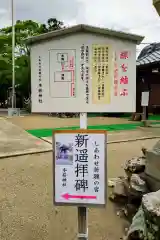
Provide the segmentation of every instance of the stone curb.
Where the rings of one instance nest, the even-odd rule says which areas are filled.
[[[123,143],[128,142],[132,142],[136,141],[145,140],[153,139],[160,138],[160,136],[154,136],[150,137],[141,137],[133,139],[120,140],[114,141],[109,141],[108,144],[118,143],[122,143],[125,142]]]
[[[137,138],[139,137],[132,139],[126,139],[122,140],[108,141],[107,144],[121,143],[138,141],[139,139],[139,141],[142,140],[153,139],[160,138],[160,136],[151,136],[149,137],[141,137]],[[50,144],[51,144],[53,143],[49,140],[42,138],[41,137],[42,140]]]
[[[0,155],[0,159],[3,159],[13,157],[17,157],[21,156],[30,155],[42,153],[52,152],[53,151],[52,148],[51,149],[41,150],[35,150],[20,152],[10,153],[2,155]],[[160,136],[153,136],[151,137],[144,137],[132,139],[121,140],[113,141],[109,141],[108,144],[120,143],[131,142],[143,140],[152,139],[160,138]],[[42,138],[40,138],[44,141],[52,145],[52,142],[48,140]]]
[[[21,156],[30,155],[42,153],[52,152],[52,147],[51,149],[41,150],[29,150],[31,151],[27,150],[29,151],[19,152],[11,153],[0,155],[0,159],[3,159],[13,157],[17,157]]]

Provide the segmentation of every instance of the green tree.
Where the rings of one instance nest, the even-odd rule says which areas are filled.
[[[15,62],[15,77],[17,89],[16,91],[21,98],[30,96],[31,84],[30,85],[31,80],[30,61],[30,51],[27,45],[25,40],[29,37],[34,36],[52,31],[63,28],[63,23],[55,18],[49,18],[46,24],[42,24],[38,23],[31,20],[22,21],[18,20],[15,25],[15,57],[16,55]],[[8,88],[12,86],[12,27],[10,26],[0,30],[0,102],[6,101],[7,96],[7,92]]]

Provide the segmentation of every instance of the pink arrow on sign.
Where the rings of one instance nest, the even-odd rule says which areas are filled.
[[[97,197],[96,196],[92,196],[78,195],[72,195],[68,193],[66,193],[62,195],[63,198],[67,200],[72,199],[97,199]]]

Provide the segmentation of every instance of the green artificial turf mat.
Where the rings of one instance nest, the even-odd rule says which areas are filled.
[[[149,120],[155,120],[160,121],[160,115],[150,115],[149,118]]]
[[[134,123],[121,124],[103,125],[98,125],[88,126],[88,129],[98,130],[115,131],[133,130],[134,130],[138,127],[143,126],[143,123],[141,122],[138,122]],[[33,134],[32,135],[40,138],[43,137],[51,137],[53,132],[53,130],[67,130],[65,129],[72,130],[79,129],[79,126],[73,126],[69,127],[58,128],[50,129],[31,129],[26,131],[31,134]],[[160,124],[160,122],[151,122],[152,125],[155,125]]]
[[[134,124],[121,124],[105,125],[100,125],[88,126],[88,129],[99,130],[113,131],[130,130],[136,129],[139,125],[140,127],[140,123],[136,123]],[[27,132],[37,137],[51,137],[52,135],[53,130],[65,130],[67,129],[72,130],[79,129],[79,127],[77,126],[73,126],[71,127],[67,127],[51,129],[33,129],[27,130]]]

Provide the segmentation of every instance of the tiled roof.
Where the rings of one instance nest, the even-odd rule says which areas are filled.
[[[155,51],[142,57],[138,59],[137,58],[136,64],[137,66],[149,64],[157,62],[160,62],[160,50],[156,50],[158,51]]]

